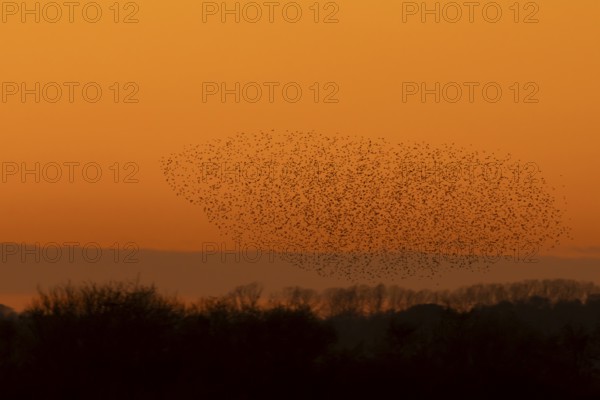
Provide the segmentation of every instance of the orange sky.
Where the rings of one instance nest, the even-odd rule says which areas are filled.
[[[104,11],[100,23],[87,23],[76,9],[72,24],[66,14],[56,23],[20,21],[21,14],[3,8],[0,20],[0,80],[9,90],[12,82],[44,85],[49,82],[97,82],[103,89],[103,98],[96,104],[87,103],[76,89],[74,103],[69,103],[66,92],[57,104],[9,95],[0,104],[1,136],[0,159],[4,163],[96,162],[103,168],[104,179],[94,185],[77,178],[74,183],[22,183],[14,176],[1,183],[3,215],[0,242],[97,242],[103,244],[137,242],[141,248],[195,250],[201,241],[217,235],[200,208],[187,204],[172,193],[161,173],[159,159],[190,144],[228,136],[240,131],[279,130],[316,130],[323,133],[383,137],[391,141],[425,141],[436,145],[448,142],[511,153],[518,159],[537,162],[552,185],[564,188],[575,241],[565,244],[560,252],[578,255],[576,248],[587,249],[598,255],[600,243],[600,191],[598,187],[600,123],[596,97],[600,90],[600,3],[595,0],[572,2],[539,2],[538,23],[513,22],[512,1],[499,1],[504,13],[499,23],[488,23],[476,9],[473,24],[465,16],[457,23],[420,22],[420,13],[402,22],[403,1],[339,2],[338,23],[314,23],[313,1],[299,1],[304,13],[299,23],[288,23],[277,11],[271,24],[265,15],[258,23],[219,22],[219,15],[203,17],[202,2],[184,0],[176,2],[140,2],[137,24],[114,23],[110,3],[100,2]],[[502,100],[492,105],[478,95],[473,103],[421,102],[418,96],[402,102],[402,82],[460,82],[496,82],[505,90]],[[202,103],[202,82],[253,82],[297,82],[304,90],[303,100],[293,104],[285,102],[277,91],[274,103],[221,102],[217,95]],[[335,82],[340,89],[335,104],[314,103],[309,87],[314,83]],[[139,86],[138,104],[114,103],[111,84],[133,82]],[[514,103],[509,86],[533,82],[539,87],[538,104]],[[138,164],[137,183],[114,183],[110,165]],[[319,20],[335,10],[334,6],[321,2]],[[119,20],[136,9],[121,9]],[[535,9],[521,9],[520,20]],[[121,88],[120,100],[130,91]]]

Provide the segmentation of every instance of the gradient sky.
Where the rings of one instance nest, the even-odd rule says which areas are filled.
[[[77,94],[74,102],[22,102],[17,94],[0,103],[1,138],[0,159],[4,163],[100,163],[106,178],[94,185],[77,178],[74,183],[24,183],[14,175],[1,182],[0,206],[3,212],[0,242],[95,242],[103,244],[134,242],[147,249],[198,251],[201,242],[222,236],[207,221],[201,208],[186,203],[174,195],[161,174],[159,159],[188,145],[229,136],[241,131],[296,130],[387,138],[390,142],[424,141],[435,145],[450,142],[483,150],[509,152],[517,159],[536,162],[551,185],[567,198],[567,216],[571,221],[574,240],[563,244],[557,254],[575,257],[600,256],[600,191],[598,187],[600,124],[597,96],[600,91],[600,3],[595,0],[572,2],[539,2],[538,23],[515,23],[510,1],[499,1],[504,13],[500,23],[487,23],[476,10],[474,23],[469,23],[465,14],[459,23],[420,21],[420,15],[410,16],[402,23],[403,1],[339,2],[338,23],[313,23],[312,1],[300,1],[304,13],[300,23],[287,23],[277,11],[271,24],[265,14],[259,23],[219,22],[219,15],[203,17],[202,1],[141,2],[136,24],[115,23],[107,2],[101,22],[87,24],[76,11],[75,22],[37,23],[3,12],[0,27],[0,81],[4,83],[67,82],[98,82],[104,89],[102,101],[89,105]],[[306,90],[302,100],[292,105],[279,97],[272,103],[223,103],[216,97],[202,102],[202,82],[252,82],[297,82]],[[455,104],[402,100],[402,82],[473,82],[497,82],[505,89],[502,101],[491,105],[478,96],[473,103],[463,100]],[[315,83],[335,82],[340,87],[337,104],[313,103],[308,87]],[[110,87],[114,82],[134,82],[139,86],[138,104],[113,103]],[[540,88],[537,104],[513,103],[508,86],[533,82]],[[117,161],[122,168],[128,161],[139,166],[138,183],[113,183],[109,167]],[[335,10],[322,1],[320,18]],[[534,9],[521,10],[521,20]],[[120,19],[133,9],[121,10]]]

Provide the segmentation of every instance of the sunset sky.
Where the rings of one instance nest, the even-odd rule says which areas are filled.
[[[600,258],[600,191],[598,181],[600,166],[600,116],[596,94],[600,93],[600,3],[595,0],[572,2],[519,2],[518,16],[513,1],[497,1],[503,12],[499,21],[493,24],[494,10],[475,7],[472,23],[466,6],[459,22],[448,22],[456,13],[440,2],[440,21],[413,8],[422,2],[297,2],[303,12],[298,23],[285,21],[295,16],[294,9],[282,14],[285,2],[274,9],[273,22],[269,22],[268,7],[262,6],[263,17],[255,24],[244,20],[254,18],[256,11],[240,3],[240,23],[231,14],[221,23],[220,3],[181,0],[176,2],[119,3],[119,16],[108,2],[101,2],[102,15],[98,23],[87,22],[95,12],[76,7],[71,24],[67,7],[58,23],[47,22],[56,15],[41,2],[40,21],[3,4],[0,22],[0,71],[1,205],[3,212],[0,242],[35,243],[94,242],[106,247],[134,242],[142,249],[170,251],[200,251],[202,242],[228,238],[209,223],[203,209],[178,198],[166,183],[160,164],[161,158],[182,150],[185,146],[230,137],[239,132],[280,131],[316,131],[324,134],[384,138],[390,142],[453,143],[482,151],[509,153],[516,159],[537,164],[550,185],[567,198],[566,213],[574,240],[565,241],[552,255],[573,258]],[[52,282],[52,273],[32,274],[15,288],[8,265],[0,265],[0,303],[10,304],[12,297],[35,290],[35,284]],[[428,95],[423,103],[420,93],[403,98],[407,81],[432,88],[454,82],[465,89],[461,99],[454,103]],[[231,88],[253,82],[264,88],[262,99],[254,103],[246,101],[202,92],[216,82]],[[62,166],[63,177],[56,183],[31,175],[21,176],[23,166],[34,167],[36,162],[50,174],[54,162]],[[291,82],[302,88],[303,96],[296,104],[285,100],[281,87]],[[101,168],[102,176],[98,183],[86,182],[80,168],[88,163]],[[494,103],[485,99],[481,88],[491,82],[503,89],[502,99]],[[473,102],[469,101],[465,82],[476,82]],[[276,82],[273,102],[269,102],[266,82]],[[69,183],[65,163],[74,163],[74,182]],[[96,103],[87,101],[99,86],[103,97]],[[34,91],[38,81],[40,102],[36,103],[36,94],[22,94],[23,88]],[[163,284],[176,291],[178,275]],[[55,103],[48,101],[56,98],[56,87],[62,87],[62,97]],[[136,23],[122,23],[126,18],[140,20]],[[69,87],[73,88],[73,102],[69,101]],[[228,284],[228,277],[215,277]],[[235,1],[225,3],[235,10]],[[436,2],[426,2],[433,10]],[[250,277],[260,281],[260,273]]]

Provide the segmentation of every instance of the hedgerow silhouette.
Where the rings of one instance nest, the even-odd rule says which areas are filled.
[[[267,297],[258,283],[239,287],[224,296],[203,299],[191,305],[160,293],[155,286],[131,282],[88,283],[81,285],[65,284],[40,293],[21,313],[4,313],[0,318],[0,397],[10,399],[145,399],[362,398],[395,393],[399,396],[425,398],[453,395],[465,397],[505,398],[518,390],[519,396],[589,398],[600,395],[600,289],[593,284],[568,281],[532,281],[503,285],[481,285],[450,292],[416,292],[381,285],[373,287],[359,286],[320,292],[293,287]]]

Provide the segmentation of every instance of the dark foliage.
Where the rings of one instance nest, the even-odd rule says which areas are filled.
[[[320,316],[308,305],[298,301],[288,305],[259,306],[260,289],[256,284],[238,288],[223,298],[205,300],[191,307],[159,294],[155,288],[133,283],[104,285],[64,286],[39,295],[35,302],[21,314],[5,313],[0,318],[0,399],[276,399],[355,398],[397,397],[426,399],[440,397],[487,398],[598,398],[600,394],[600,298],[591,296],[585,303],[578,300],[554,302],[538,297],[512,302],[476,306],[466,311],[433,304],[424,304],[401,311],[385,310],[381,307],[369,313],[349,312],[347,308],[337,315]]]

